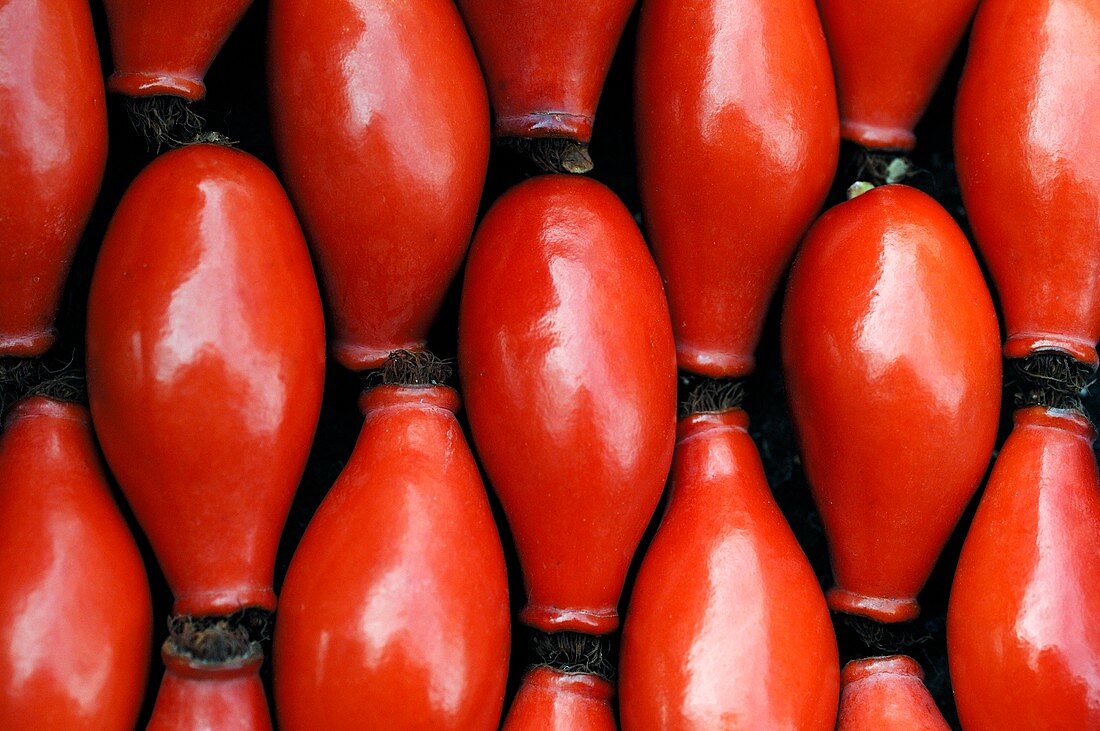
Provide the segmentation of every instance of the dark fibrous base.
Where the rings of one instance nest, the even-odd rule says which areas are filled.
[[[26,397],[38,395],[46,396],[57,400],[84,403],[86,399],[84,372],[74,365],[73,360],[59,362],[51,358],[10,358],[0,358],[0,418],[8,407]]]
[[[1089,366],[1075,360],[1067,354],[1055,351],[1044,351],[1012,362],[1016,377],[1013,383],[1017,391],[1014,396],[1016,408],[1035,406],[1062,409],[1071,409],[1085,414],[1083,400],[1087,395],[1088,389],[1095,379],[1095,371]]]
[[[583,174],[591,171],[594,166],[586,145],[571,139],[554,137],[538,138],[505,137],[498,139],[502,145],[530,159],[541,172],[558,173]]]
[[[390,353],[386,362],[381,368],[364,373],[363,378],[364,388],[368,389],[380,385],[419,386],[434,386],[447,385],[453,376],[452,360],[440,358],[428,350],[418,351],[398,350]]]
[[[679,418],[698,413],[717,413],[740,407],[745,397],[745,388],[743,380],[727,379],[713,379],[681,371],[679,375],[680,396],[679,403]]]
[[[568,631],[553,633],[547,633],[535,631],[533,637],[534,649],[540,664],[568,673],[583,673],[595,675],[610,680],[614,677],[615,664],[608,659],[611,651],[609,638]]]
[[[265,609],[247,608],[228,616],[208,616],[172,615],[168,621],[170,635],[168,641],[176,653],[205,663],[224,664],[252,657],[261,651],[260,643],[268,639],[271,616]]]

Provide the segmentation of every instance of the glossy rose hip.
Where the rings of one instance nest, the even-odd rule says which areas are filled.
[[[849,662],[843,670],[840,710],[836,731],[865,731],[869,729],[880,731],[950,731],[950,726],[946,723],[924,683],[924,674],[918,663],[908,656],[896,655],[862,659]]]
[[[1098,361],[1095,347],[1100,334],[1100,135],[1093,133],[1100,118],[1100,4],[1092,0],[987,0],[978,12],[956,108],[955,150],[962,193],[976,240],[997,286],[1007,330],[1006,356],[1019,359],[1040,350],[1060,350],[1096,368]]]
[[[595,675],[580,673],[566,673],[544,666],[538,666],[528,671],[505,720],[503,731],[617,731],[611,702],[615,692],[611,683]]]
[[[622,203],[605,187],[584,177],[559,175],[532,179],[509,191],[493,206],[478,230],[466,270],[459,326],[459,365],[475,446],[509,520],[525,577],[528,601],[520,620],[543,631],[573,630],[597,634],[610,632],[618,625],[617,605],[630,560],[658,501],[670,463],[675,427],[676,389],[674,343],[659,277],[636,225]]]
[[[754,370],[754,353],[771,299],[801,237],[821,207],[836,169],[838,150],[838,116],[828,53],[813,0],[774,2],[770,0],[650,0],[643,4],[638,41],[635,99],[639,184],[648,236],[667,288],[680,368],[712,377],[740,377]]]
[[[825,601],[815,575],[770,492],[756,448],[746,430],[749,417],[739,408],[722,412],[693,414],[680,420],[671,480],[669,507],[642,564],[627,610],[620,661],[620,716],[625,729],[681,728],[714,729],[730,727],[730,719],[737,719],[739,729],[787,728],[832,730],[836,719],[839,669],[836,642]]]
[[[485,178],[489,147],[488,106],[484,84],[461,18],[450,0],[276,0],[272,1],[269,55],[272,131],[285,182],[299,212],[321,274],[334,332],[333,355],[342,365],[356,371],[381,366],[391,350],[423,348],[426,335],[467,250]]]
[[[913,619],[918,613],[916,597],[986,469],[997,434],[1001,388],[998,326],[991,299],[969,243],[954,221],[932,198],[910,187],[895,185],[873,189],[828,211],[810,230],[792,271],[782,325],[783,361],[790,405],[810,486],[824,522],[836,585],[827,595],[831,608],[889,622]]]
[[[85,0],[10,0],[0,5],[0,356],[40,356],[55,342],[54,320],[75,249],[100,188],[107,154],[107,134],[103,84],[90,11]]]

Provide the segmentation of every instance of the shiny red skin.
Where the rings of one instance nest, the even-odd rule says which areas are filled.
[[[196,101],[206,96],[204,77],[217,54],[253,0],[102,0],[107,12],[114,68],[107,85],[111,91],[133,97],[168,95]]]
[[[557,0],[456,0],[473,40],[486,79],[494,113],[493,134],[498,137],[544,138],[550,137],[571,139],[583,143],[590,141],[596,109],[608,70],[625,25],[636,0],[591,0],[579,3],[570,3]]]
[[[504,555],[480,474],[456,418],[460,398],[451,388],[378,386],[359,400],[366,418],[352,457],[313,518],[293,559],[283,588],[274,644],[276,708],[281,729],[419,728],[469,730],[499,728],[509,659],[510,620]]]
[[[0,356],[34,357],[47,351],[56,338],[54,319],[72,258],[100,187],[107,155],[107,136],[104,91],[91,17],[86,0],[9,0],[0,5],[0,181]]]
[[[996,284],[1007,327],[1006,357],[1020,358],[1041,350],[1060,350],[1096,368],[1098,362],[1096,344],[1100,334],[1100,136],[1094,132],[1100,116],[1100,3],[1090,0],[986,0],[978,13],[956,107],[955,147],[961,190],[976,240]]]
[[[538,666],[527,672],[503,725],[503,731],[617,731],[611,703],[615,688],[607,681],[594,675],[578,673],[564,673],[545,666]]]
[[[1059,729],[1100,729],[1100,586],[1095,578],[1100,574],[1100,482],[1092,446],[1096,431],[1085,418],[1073,412],[1033,407],[1016,412],[1014,429],[999,454],[963,548],[950,597],[947,634],[951,677],[960,718],[966,731],[1050,729],[1055,718]]]
[[[836,719],[839,684],[839,661],[833,627],[817,578],[771,494],[756,447],[747,432],[748,416],[739,408],[717,413],[695,414],[680,420],[672,471],[668,509],[641,566],[626,617],[620,663],[620,714],[624,729],[743,729],[790,728],[832,731]]]
[[[951,217],[930,197],[912,188],[897,185],[876,188],[829,211],[811,228],[792,271],[782,324],[782,351],[790,405],[811,490],[824,522],[836,585],[827,595],[830,608],[887,622],[907,621],[919,614],[916,597],[987,468],[996,437],[1002,385],[998,325],[991,299],[970,245]]]
[[[188,660],[166,649],[161,652],[166,669],[147,731],[271,731],[272,725],[262,684],[258,672],[263,660],[262,652],[243,660],[220,665],[208,665]]]
[[[467,264],[459,324],[459,365],[475,446],[510,523],[524,574],[528,600],[520,621],[544,631],[573,630],[602,635],[618,627],[617,605],[631,558],[658,502],[670,464],[675,433],[676,379],[673,336],[658,274],[631,215],[610,190],[588,178],[560,175],[535,178],[513,188],[498,200],[481,223]]]
[[[919,664],[910,657],[894,655],[856,660],[848,663],[843,670],[839,719],[836,731],[950,731],[950,727],[944,719],[924,683],[924,674]]]
[[[870,149],[909,151],[917,144],[914,132],[973,16],[979,0],[935,0],[917,3],[907,0],[817,0],[835,71],[840,107],[841,137]]]
[[[159,560],[176,598],[176,614],[229,614],[243,607],[275,608],[272,579],[277,544],[312,441],[320,407],[324,375],[324,326],[319,294],[306,247],[291,206],[274,175],[256,159],[232,148],[195,144],[159,156],[134,180],[111,221],[94,273],[88,309],[87,362],[91,410],[105,456]]]
[[[750,373],[769,304],[801,237],[819,211],[832,182],[837,162],[839,138],[835,92],[828,52],[813,1],[650,0],[643,5],[639,30],[635,98],[639,184],[648,236],[667,288],[680,369],[712,377],[740,377]]]
[[[0,442],[0,580],[0,727],[9,730],[132,729],[139,713],[146,684],[152,628],[150,591],[139,551],[111,495],[94,443],[89,416],[84,407],[36,395],[15,404],[8,412]]]
[[[489,158],[488,101],[474,52],[454,4],[446,0],[272,0],[269,69],[273,135],[284,178],[306,230],[322,276],[334,332],[333,355],[352,371],[380,367],[393,349],[422,350],[428,330],[465,255],[474,225]]]

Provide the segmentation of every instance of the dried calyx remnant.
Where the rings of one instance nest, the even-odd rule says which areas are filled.
[[[448,359],[441,359],[429,351],[418,351],[398,350],[390,353],[385,363],[381,368],[367,372],[364,376],[364,388],[372,388],[379,385],[426,386],[446,385],[452,376],[452,361]]]
[[[593,170],[593,163],[588,151],[587,145],[568,138],[548,137],[542,138],[504,137],[500,139],[501,144],[531,159],[541,171],[549,173],[564,173],[583,174]]]
[[[610,641],[607,637],[590,635],[569,631],[550,633],[535,631],[533,638],[534,651],[539,665],[544,665],[566,673],[583,673],[595,675],[608,680],[613,679],[615,666],[608,658],[611,652]]]
[[[1039,406],[1062,409],[1072,409],[1085,414],[1083,400],[1089,387],[1095,379],[1095,370],[1089,366],[1077,361],[1067,354],[1055,351],[1042,351],[1021,359],[1012,361],[1016,375],[1015,407],[1020,408],[1031,406]]]
[[[895,624],[885,624],[866,617],[844,614],[843,619],[844,626],[874,655],[907,653],[911,648],[932,641],[935,633],[929,623],[921,620]]]
[[[82,370],[74,366],[75,356],[66,361],[56,360],[52,358],[22,358],[6,357],[0,358],[0,416],[15,402],[26,397],[38,395],[46,396],[57,400],[83,403],[86,399],[85,378]]]
[[[268,611],[256,608],[246,608],[227,616],[207,616],[173,615],[168,619],[169,635],[167,643],[175,654],[200,662],[212,664],[226,664],[250,658],[262,652],[261,642],[268,640],[271,615]]]
[[[167,95],[157,95],[148,97],[126,98],[127,113],[134,128],[145,139],[148,150],[159,153],[164,148],[170,149],[194,143],[207,143],[228,145],[234,144],[229,138],[219,133],[205,130],[205,119],[194,110],[190,102],[179,97]]]
[[[683,417],[699,413],[717,413],[739,407],[745,398],[744,381],[732,379],[715,379],[682,372],[679,376],[680,395],[679,404],[679,417]]]

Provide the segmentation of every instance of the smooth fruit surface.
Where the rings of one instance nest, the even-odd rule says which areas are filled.
[[[593,675],[578,673],[564,673],[541,665],[527,672],[503,726],[503,731],[617,731],[611,703],[615,690],[608,681]]]
[[[833,78],[828,53],[813,0],[650,0],[643,4],[639,29],[635,97],[639,186],[647,233],[667,288],[680,369],[712,377],[741,377],[753,371],[755,351],[771,299],[802,235],[819,211],[832,181],[838,158],[838,120]]]
[[[86,408],[37,395],[17,403],[8,411],[0,438],[0,564],[5,568],[0,573],[0,729],[46,731],[133,729],[141,706],[148,672],[152,624],[150,591],[139,551],[113,499],[100,463]]]
[[[456,391],[443,387],[386,386],[375,387],[360,400],[366,418],[353,455],[317,512],[295,554],[283,588],[274,646],[276,704],[281,729],[421,728],[467,730],[498,728],[508,670],[510,623],[504,555],[479,472],[454,414],[460,403]]]
[[[987,467],[996,438],[1002,385],[998,324],[989,293],[968,241],[948,213],[930,197],[905,185],[877,187],[827,212],[809,232],[792,271],[782,324],[782,352],[790,406],[813,496],[824,521],[836,585],[828,594],[830,607],[884,621],[905,621],[918,615],[916,597]]]
[[[832,730],[836,719],[839,666],[832,624],[817,578],[770,493],[756,448],[747,432],[748,416],[740,409],[692,415],[680,420],[667,511],[642,563],[626,615],[620,665],[620,714],[624,729],[735,729],[790,728]]]
[[[205,97],[206,88],[203,79],[215,57],[253,0],[103,0],[108,18],[114,69],[107,83],[112,91],[134,97],[161,95],[178,96],[191,102]]]
[[[459,365],[475,446],[512,527],[529,598],[520,620],[544,631],[576,630],[601,635],[618,625],[617,605],[630,561],[661,494],[670,463],[675,431],[676,373],[671,326],[658,274],[630,213],[609,189],[589,179],[559,175],[534,178],[512,189],[499,199],[481,223],[467,264],[459,324]]]
[[[271,731],[272,725],[263,688],[258,672],[263,660],[262,653],[226,664],[210,666],[189,660],[166,649],[161,653],[166,669],[158,694],[153,713],[146,731]]]
[[[977,15],[956,108],[955,151],[964,203],[979,247],[996,284],[1007,328],[1006,356],[1019,359],[1039,350],[1060,350],[1094,367],[1098,364],[1096,346],[1100,331],[1100,136],[1094,133],[1100,114],[1100,4],[1092,0],[987,0]]]
[[[424,348],[426,335],[467,250],[485,178],[489,149],[488,104],[483,79],[460,16],[450,0],[273,0],[271,10],[269,61],[272,131],[283,175],[301,217],[320,271],[333,329],[332,355],[344,366],[356,371],[381,366],[391,350]]]
[[[56,339],[54,320],[72,258],[98,193],[107,156],[107,136],[104,91],[90,10],[85,0],[9,0],[0,4],[0,356],[32,357],[46,352]]]
[[[1014,429],[999,454],[962,550],[950,597],[947,635],[952,685],[963,727],[972,730],[1067,728],[1100,728],[1100,601],[1100,481],[1092,446],[1096,431],[1085,418],[1073,412],[1033,407],[1016,412]]]
[[[324,326],[319,294],[306,246],[289,201],[272,172],[250,155],[222,146],[192,145],[159,156],[134,180],[113,217],[97,261],[88,308],[88,388],[94,421],[107,461],[150,541],[176,598],[176,614],[230,614],[244,607],[275,608],[272,580],[277,543],[307,457],[319,413],[324,375]]]
[[[871,728],[880,731],[950,731],[950,727],[944,719],[924,683],[924,673],[918,663],[910,657],[896,655],[862,659],[849,662],[843,670],[840,710],[836,731],[866,731]]]
[[[915,4],[907,0],[817,0],[836,73],[841,116],[841,133],[844,138],[870,149],[911,150],[917,142],[913,131],[923,114],[968,26],[979,0],[932,0]]]
[[[563,3],[556,0],[456,0],[472,36],[487,82],[494,112],[494,135],[501,137],[560,137],[587,143],[590,139],[598,100],[617,45],[636,0],[590,0],[580,3]]]

